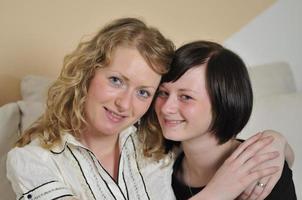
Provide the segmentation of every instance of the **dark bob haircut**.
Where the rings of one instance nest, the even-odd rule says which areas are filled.
[[[201,65],[206,65],[206,71],[205,78],[207,91],[209,95],[212,108],[212,120],[209,131],[216,135],[220,145],[233,138],[241,131],[248,121],[252,111],[253,100],[253,96],[251,84],[247,69],[243,61],[238,55],[231,51],[216,43],[207,41],[198,41],[189,43],[181,47],[175,52],[175,56],[172,62],[170,71],[164,75],[161,82],[175,82],[187,71]]]

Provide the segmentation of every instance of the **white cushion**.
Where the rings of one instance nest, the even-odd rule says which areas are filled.
[[[0,163],[0,189],[1,199],[14,199],[16,198],[9,182],[6,178],[6,155],[8,151],[12,148],[14,144],[17,140],[19,133],[20,112],[17,104],[15,103],[10,103],[0,107]]]
[[[11,103],[7,104],[3,105],[5,106],[0,107],[0,158],[11,148],[16,141],[18,134],[20,118],[20,112],[17,104],[15,103]]]
[[[28,75],[23,78],[21,82],[21,92],[22,100],[28,101],[32,101],[45,102],[47,95],[48,88],[51,84],[53,81],[53,79],[47,78],[42,76],[32,75]]]
[[[302,148],[301,141],[302,119],[302,93],[293,93],[289,94],[273,95],[265,97],[258,98],[255,102],[252,115],[250,120],[244,130],[240,133],[239,137],[246,138],[259,131],[266,129],[272,129],[277,131],[283,134],[286,138],[293,149],[295,154],[295,161],[293,167],[293,173],[295,185],[297,193],[299,193],[302,186]]]
[[[20,130],[22,134],[33,122],[34,122],[42,115],[45,109],[45,104],[44,102],[26,101],[18,101],[17,103],[19,106],[21,113],[21,117]]]
[[[42,76],[32,75],[28,75],[23,78],[21,82],[21,89],[22,101],[18,101],[18,104],[20,108],[21,112],[21,121],[20,128],[21,132],[22,132],[32,124],[38,117],[42,115],[42,114],[45,109],[45,104],[47,96],[47,92],[49,87],[52,83],[54,79],[47,78]]]
[[[291,93],[296,91],[295,81],[294,80],[292,72],[289,65],[287,63],[281,62],[277,62],[279,63],[273,63],[260,65],[249,68],[248,69],[252,84],[254,94],[255,98],[276,94],[278,94]]]

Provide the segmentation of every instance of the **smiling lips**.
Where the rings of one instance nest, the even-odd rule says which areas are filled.
[[[167,126],[176,126],[180,124],[186,120],[178,120],[164,119],[164,124]]]
[[[106,117],[107,115],[108,119],[115,123],[119,123],[120,122],[127,117],[127,116],[119,114],[115,113],[117,112],[112,111],[105,107],[104,106],[106,113]]]

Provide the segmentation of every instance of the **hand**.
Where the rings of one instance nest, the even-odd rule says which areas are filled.
[[[278,181],[281,175],[284,163],[285,157],[285,154],[289,154],[286,157],[290,157],[286,160],[289,160],[291,164],[293,161],[293,153],[290,151],[291,149],[286,140],[282,135],[276,132],[267,130],[263,132],[263,136],[262,137],[266,136],[270,136],[274,137],[274,141],[271,144],[260,150],[257,154],[262,154],[268,152],[276,151],[279,152],[280,156],[279,156],[275,159],[267,161],[256,167],[255,169],[262,169],[273,166],[277,166],[281,169],[280,170],[270,176],[264,177],[254,182],[247,188],[245,190],[237,199],[243,200],[247,200],[251,199],[255,200],[262,200],[266,198],[271,192],[274,187]],[[263,186],[262,187],[259,183],[263,184]]]
[[[275,158],[279,155],[278,152],[270,152],[262,154],[257,154],[257,152],[268,145],[273,141],[273,137],[262,137],[261,132],[247,140],[239,146],[223,164],[219,169],[211,180],[207,185],[202,191],[202,193],[195,195],[192,199],[204,199],[227,200],[234,199],[246,188],[257,180],[264,177],[271,175],[275,173],[279,170],[279,167],[270,167],[259,169],[253,169],[258,165],[267,161]]]

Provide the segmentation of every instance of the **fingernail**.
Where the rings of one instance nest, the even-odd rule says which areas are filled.
[[[266,136],[261,139],[265,140],[272,141],[274,140],[274,137],[272,136]]]

